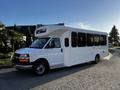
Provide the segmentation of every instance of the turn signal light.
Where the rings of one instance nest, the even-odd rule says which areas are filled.
[[[19,62],[26,63],[30,61],[27,59],[20,59]]]

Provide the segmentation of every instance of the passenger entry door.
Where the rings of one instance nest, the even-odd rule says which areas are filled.
[[[61,45],[60,38],[52,38],[46,46],[45,48],[47,52],[48,59],[52,66],[56,65],[60,65],[64,63],[63,55],[63,51],[61,47]]]

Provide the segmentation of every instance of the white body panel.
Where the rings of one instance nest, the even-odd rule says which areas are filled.
[[[42,58],[47,59],[50,66],[55,66],[56,65],[63,64],[63,59],[64,61],[63,57],[63,53],[61,53],[61,49],[60,48],[56,49],[38,49],[28,48],[25,48],[18,50],[14,53],[25,54],[29,54],[30,58],[30,62],[34,62],[34,61],[39,59]]]
[[[99,54],[101,59],[102,57],[103,59],[103,57],[108,55],[108,45],[104,46],[95,46],[87,47],[89,46],[81,47],[72,47],[71,44],[71,32],[80,32],[89,33],[98,34],[107,35],[107,33],[102,32],[92,31],[80,29],[71,28],[63,26],[46,26],[42,28],[46,28],[47,31],[44,33],[40,34],[36,34],[37,30],[43,29],[41,28],[37,29],[35,32],[35,36],[39,38],[46,37],[50,37],[52,36],[59,37],[61,41],[61,48],[57,48],[45,49],[46,48],[38,49],[29,48],[17,50],[16,53],[23,54],[27,54],[25,53],[29,54],[30,58],[30,62],[34,62],[36,60],[40,58],[45,58],[48,62],[50,66],[51,67],[56,66],[62,64],[65,66],[70,66],[78,64],[87,62],[92,61],[94,60],[96,55]],[[65,47],[64,39],[66,38],[69,38],[69,47]],[[61,50],[62,48],[63,52]]]
[[[68,37],[69,37],[69,39],[70,47],[63,47],[64,49],[64,65],[66,66],[70,66],[79,64],[92,61],[95,60],[95,57],[98,53],[100,56],[100,58],[102,58],[108,55],[108,45],[104,46],[92,46],[78,47],[72,47],[71,44],[71,32],[73,31],[80,32],[89,33],[93,33],[97,34],[100,32],[88,31],[78,30],[80,31],[76,30],[70,30],[72,31],[67,31],[63,36],[63,38]],[[108,34],[102,33],[100,34],[106,35]]]

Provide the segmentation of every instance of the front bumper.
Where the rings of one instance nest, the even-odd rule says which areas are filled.
[[[15,65],[16,69],[20,69],[27,70],[32,69],[32,65]]]
[[[16,53],[15,53],[12,59],[12,63],[15,65],[16,69],[25,69],[23,70],[28,69],[32,69],[32,67],[34,63],[35,62],[20,62],[19,58],[20,54]]]

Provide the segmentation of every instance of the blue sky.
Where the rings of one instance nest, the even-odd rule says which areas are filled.
[[[15,22],[17,25],[32,24],[39,24],[37,23],[47,24],[63,22],[67,25],[69,26],[76,27],[92,29],[95,29],[101,31],[105,31],[109,32],[114,24],[115,25],[116,25],[119,30],[120,28],[120,0],[0,0],[0,21],[1,21],[6,25],[13,25]]]

